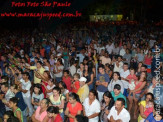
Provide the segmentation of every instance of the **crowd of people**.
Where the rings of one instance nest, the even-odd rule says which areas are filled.
[[[154,25],[145,25],[141,24],[129,25],[114,25],[110,24],[106,25],[94,24],[76,24],[72,25],[59,26],[53,33],[45,33],[40,30],[28,31],[14,31],[16,32],[5,31],[1,33],[0,46],[0,118],[5,122],[59,122],[131,122],[135,120],[139,122],[163,122],[163,64],[163,29]]]

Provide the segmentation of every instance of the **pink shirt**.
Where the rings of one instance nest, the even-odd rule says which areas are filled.
[[[137,81],[135,81],[135,90],[139,88],[143,83],[142,81],[137,84]],[[134,93],[138,94],[141,93],[141,90],[140,90]]]
[[[135,81],[137,81],[137,78],[135,74],[133,75],[129,74],[131,75],[128,75],[126,79],[130,80],[129,81],[130,84],[132,79]]]
[[[145,56],[144,63],[147,65],[151,65],[152,59],[152,57],[149,57]]]
[[[146,116],[147,118],[149,114],[153,112],[153,107],[149,107],[151,108],[146,108],[145,112],[144,113]]]
[[[36,110],[35,119],[36,119],[42,122],[43,120],[46,116],[47,115],[47,111],[46,110],[40,114],[40,111],[41,107],[39,106]]]

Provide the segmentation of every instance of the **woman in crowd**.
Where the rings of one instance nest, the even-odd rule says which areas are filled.
[[[81,78],[83,76],[84,66],[84,64],[82,63],[80,63],[80,67],[81,68],[77,69],[77,72],[80,76]]]
[[[107,63],[106,65],[105,63],[105,72],[109,75],[110,79],[112,79],[113,71],[113,66]]]
[[[68,90],[66,85],[62,80],[58,85],[61,90],[61,94],[65,97],[65,102],[68,102],[69,100],[69,90]]]
[[[84,76],[87,80],[87,82],[86,82],[89,87],[89,90],[93,89],[95,87],[93,86],[94,76],[92,70],[92,69],[90,66],[89,68],[87,64],[85,65],[84,65],[83,78]]]
[[[50,106],[47,108],[47,115],[44,119],[43,122],[63,122],[62,118],[59,113],[59,108],[58,107]]]
[[[141,101],[139,104],[139,109],[140,113],[138,118],[138,122],[139,122],[143,119],[146,119],[148,117],[144,115],[145,108],[147,103],[148,103],[149,100],[154,100],[154,97],[152,93],[147,93],[145,97],[145,100]]]
[[[89,94],[89,97],[85,99],[84,103],[83,104],[83,110],[84,116],[88,117],[89,121],[90,122],[98,122],[99,118],[98,116],[99,116],[101,108],[100,110],[100,104],[98,100],[97,99],[97,91],[95,90],[91,90]]]
[[[147,67],[147,70],[150,74],[151,70],[150,72],[152,60],[153,56],[152,55],[152,50],[149,50],[147,54],[146,56],[145,54],[144,63]]]
[[[110,92],[108,91],[104,93],[102,102],[101,103],[101,108],[100,121],[103,122],[108,122],[108,121],[107,117],[110,111],[110,110],[114,105],[114,100]]]
[[[57,63],[55,64],[54,69],[53,71],[57,82],[60,82],[62,79],[63,72],[64,66],[63,67],[62,59],[57,59]]]
[[[50,64],[50,63],[47,58],[43,58],[44,68],[45,70],[50,72],[51,67]]]
[[[114,87],[115,84],[119,84],[121,87],[121,91],[122,95],[124,91],[124,86],[121,80],[120,73],[118,72],[114,72],[113,74],[113,78],[109,84],[108,87],[108,89],[111,93],[113,91]]]
[[[41,102],[39,108],[38,106],[35,112],[32,116],[32,121],[35,122],[42,122],[47,115],[47,109],[49,105],[50,102],[49,99],[44,98]]]
[[[130,105],[129,105],[129,109],[130,111],[134,100],[134,106],[135,104],[134,109],[134,118],[136,119],[137,112],[138,102],[140,98],[140,96],[144,87],[145,87],[146,83],[146,72],[141,72],[141,74],[138,79],[139,80],[135,81],[135,89],[134,90],[130,90],[128,98],[129,100],[129,104],[132,104]]]
[[[53,93],[53,89],[56,85],[55,86],[55,81],[56,80],[52,79],[48,81],[48,85],[46,86],[43,82],[42,85],[44,86],[46,95],[46,98],[49,98]]]
[[[54,56],[53,53],[50,57],[49,61],[50,63],[50,72],[53,72],[54,68],[55,58],[54,60]]]
[[[38,84],[34,84],[34,89],[32,95],[32,100],[31,100],[35,110],[36,110],[38,106],[39,106],[41,101],[44,97],[43,93],[42,92],[41,85],[37,83]]]
[[[61,93],[61,89],[58,87],[54,87],[53,90],[53,94],[49,97],[50,101],[51,102],[53,106],[57,106],[59,109],[60,114],[63,120],[64,120],[64,112],[63,111],[65,98]]]
[[[51,79],[50,72],[48,71],[44,71],[44,73],[43,74],[37,73],[38,75],[38,79],[39,77],[42,81],[41,84],[42,84],[41,88],[42,86],[42,91],[44,95],[44,98],[46,98],[46,91],[45,87],[47,87],[49,79],[50,81]]]
[[[69,101],[66,108],[65,113],[65,114],[69,119],[70,122],[75,122],[75,117],[76,115],[80,115],[82,111],[82,106],[80,102],[79,97],[76,93],[72,93],[70,94],[69,95]]]

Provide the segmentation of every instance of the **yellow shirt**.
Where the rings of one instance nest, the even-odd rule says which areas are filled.
[[[145,101],[142,101],[138,104],[140,105],[138,106],[143,105],[144,109],[146,105],[146,101],[144,100]],[[138,122],[139,122],[143,119],[139,113]]]
[[[54,96],[52,94],[49,98],[53,106],[54,105],[61,105],[61,101],[65,99],[66,98],[62,95],[60,95],[57,101],[54,100]],[[63,111],[63,109],[60,109],[59,112],[62,113]]]
[[[41,83],[41,79],[40,79],[35,76],[35,72],[34,74],[34,84],[39,83]],[[42,66],[39,71],[38,69],[38,72],[41,74],[43,74],[45,70]],[[35,66],[30,66],[30,69],[33,70],[37,69],[37,67]]]
[[[88,97],[89,93],[89,88],[87,84],[86,83],[83,87],[79,88],[78,92],[76,93],[80,96],[79,97],[82,104],[87,97]]]

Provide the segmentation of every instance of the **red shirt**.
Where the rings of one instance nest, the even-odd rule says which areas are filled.
[[[63,121],[60,115],[61,114],[58,114],[55,119],[54,122],[62,122]]]
[[[46,90],[44,86],[42,85],[41,84],[43,95],[44,93],[44,98],[46,98]],[[48,83],[43,81],[44,85],[47,86],[48,84]]]
[[[82,111],[82,107],[81,103],[77,102],[75,106],[73,107],[71,106],[73,105],[68,102],[67,107],[69,109],[69,113],[74,116],[76,116],[78,111]],[[70,122],[74,122],[74,119],[70,118],[69,117]]]
[[[78,81],[76,81],[73,83],[75,87],[76,88],[72,87],[72,92],[77,93],[80,87],[80,82]]]
[[[66,84],[68,90],[71,91],[71,77],[67,77],[66,79],[66,77],[62,77],[62,81]]]

